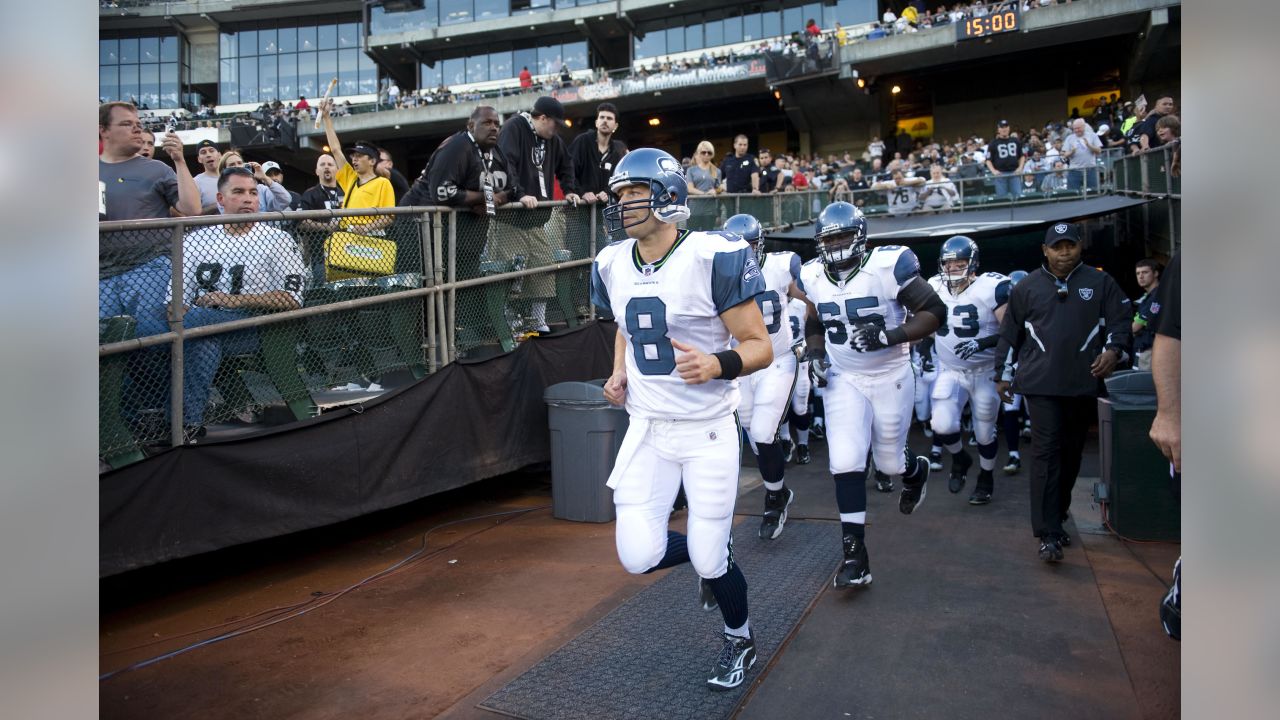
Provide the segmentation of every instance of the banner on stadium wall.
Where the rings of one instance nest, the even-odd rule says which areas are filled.
[[[188,130],[179,130],[177,133],[185,146],[193,146],[206,139],[216,143],[219,141],[219,128],[214,128],[205,127]],[[159,146],[163,144],[163,133],[156,133],[156,145]]]
[[[554,89],[551,95],[563,103],[600,101],[618,97],[620,90],[618,86],[611,81],[607,81],[592,84]]]
[[[934,131],[934,120],[933,116],[921,116],[919,117],[899,119],[897,125],[897,132],[900,133],[904,131],[909,135],[914,138],[927,140],[933,137]]]
[[[728,82],[764,76],[766,72],[765,64],[759,60],[706,68],[699,68],[681,72],[671,72],[645,77],[628,78],[621,82],[621,93],[628,94],[650,92],[697,85]]]
[[[1070,96],[1067,99],[1067,116],[1069,117],[1074,109],[1078,110],[1079,116],[1087,119],[1091,116],[1101,101],[1107,101],[1113,93],[1120,97],[1120,89],[1108,89],[1086,94]]]

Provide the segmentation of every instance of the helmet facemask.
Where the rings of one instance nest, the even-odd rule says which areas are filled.
[[[844,232],[831,234],[818,239],[819,253],[825,266],[831,271],[842,275],[851,271],[859,266],[866,252],[866,239],[864,234],[856,230],[850,230]]]
[[[944,257],[939,260],[939,272],[944,285],[953,295],[963,290],[976,272],[976,264],[971,258],[955,257]],[[964,262],[963,269],[955,269],[954,265],[959,262]],[[954,266],[950,271],[947,266],[949,262]]]
[[[656,215],[658,220],[672,225],[688,218],[690,213],[688,206],[676,204],[677,198],[675,191],[665,191],[661,183],[645,178],[623,178],[611,183],[609,192],[611,203],[603,210],[607,231],[611,234],[617,231],[631,228],[645,223],[651,214]],[[647,184],[650,190],[649,197],[625,201],[620,200],[620,192],[626,187]],[[628,222],[624,219],[624,214],[640,209],[650,210],[641,219]]]

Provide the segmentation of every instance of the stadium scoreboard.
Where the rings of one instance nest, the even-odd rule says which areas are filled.
[[[991,13],[985,16],[969,18],[955,24],[957,31],[957,41],[972,39],[983,38],[1004,33],[1022,31],[1020,12],[1016,9],[1010,8]]]

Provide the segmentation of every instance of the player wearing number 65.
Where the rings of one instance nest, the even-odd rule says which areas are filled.
[[[604,387],[607,400],[626,407],[631,422],[607,484],[614,490],[617,550],[623,566],[631,573],[645,573],[690,561],[700,578],[703,609],[719,607],[724,618],[724,641],[706,684],[716,691],[739,686],[757,656],[748,617],[746,580],[728,551],[740,464],[740,440],[735,414],[739,400],[737,377],[769,366],[774,353],[756,297],[766,290],[752,247],[735,234],[678,230],[676,223],[689,217],[686,179],[678,161],[663,151],[642,147],[621,159],[609,181],[610,204],[604,211],[611,233],[624,228],[628,236],[601,249],[592,268],[592,303],[618,317],[613,373]],[[667,531],[668,517],[682,479],[688,500],[687,535]]]
[[[302,280],[306,272],[297,241],[284,231],[261,223],[234,223],[234,216],[259,212],[258,181],[247,167],[226,168],[219,177],[217,199],[230,223],[197,228],[183,239],[183,266],[184,327],[190,328],[242,319],[256,313],[292,310],[301,306]],[[200,435],[211,385],[223,356],[256,352],[259,340],[255,330],[249,329],[185,341],[184,346],[184,424],[188,441],[195,441]]]
[[[867,221],[855,206],[841,201],[828,205],[815,221],[818,257],[801,267],[802,286],[812,307],[806,321],[806,357],[821,358],[824,350],[830,361],[824,398],[828,447],[842,527],[844,560],[834,580],[835,587],[866,586],[872,581],[865,544],[867,455],[870,447],[878,471],[902,476],[903,488],[899,503],[901,513],[911,514],[925,498],[929,459],[907,453],[907,437],[914,407],[914,377],[910,362],[910,344],[935,331],[945,319],[945,304],[921,277],[918,259],[910,249],[894,245],[867,250]]]

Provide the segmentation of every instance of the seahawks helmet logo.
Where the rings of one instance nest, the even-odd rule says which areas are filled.
[[[678,174],[683,174],[683,169],[678,161],[671,157],[660,157],[658,160],[658,166],[662,171]]]
[[[1066,234],[1068,231],[1069,225],[1065,223],[1059,223],[1054,226],[1054,233],[1061,235]]]

